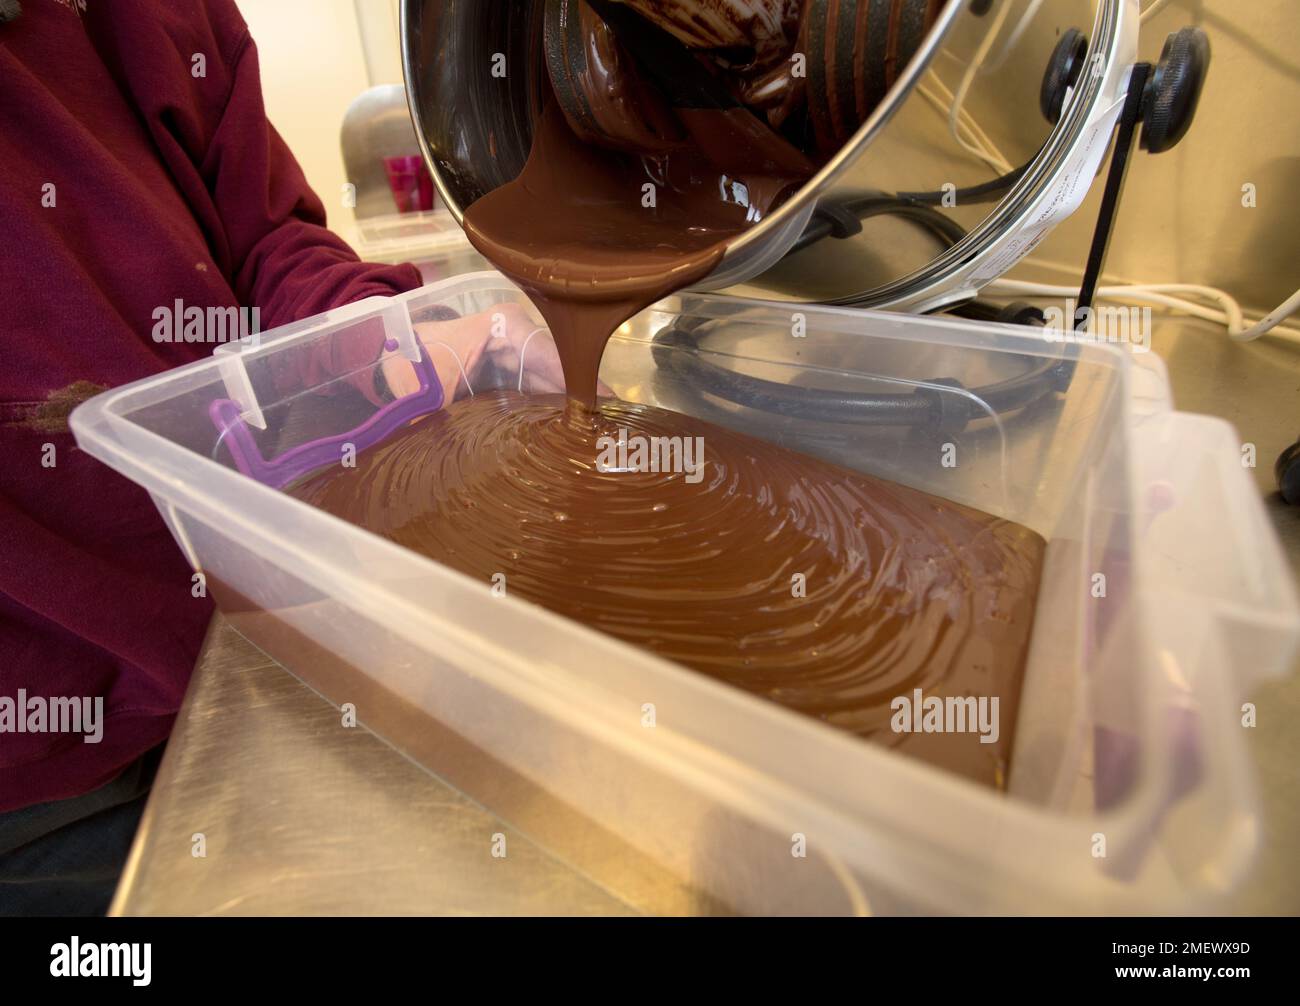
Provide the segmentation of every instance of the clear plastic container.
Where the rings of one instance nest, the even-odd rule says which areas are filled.
[[[388,214],[372,217],[356,217],[353,243],[360,257],[366,261],[384,263],[413,263],[419,268],[426,284],[488,267],[486,260],[474,249],[453,216],[443,208],[430,211]]]
[[[1161,363],[1116,347],[1060,342],[999,325],[681,294],[639,315],[610,341],[601,376],[620,396],[690,413],[1028,524],[1050,542],[1016,733],[1009,793],[997,793],[831,728],[510,597],[232,471],[208,414],[214,399],[233,398],[265,447],[346,432],[358,419],[293,421],[292,413],[356,375],[336,375],[328,385],[269,390],[291,356],[384,327],[402,354],[417,353],[409,324],[439,305],[467,314],[526,298],[498,274],[482,273],[446,281],[391,301],[371,300],[263,335],[257,346],[224,346],[213,359],[102,394],[76,411],[71,421],[80,446],[149,490],[182,548],[239,630],[331,701],[355,703],[361,720],[400,749],[640,908],[655,911],[669,879],[690,881],[731,910],[746,912],[1158,913],[1209,910],[1240,881],[1259,837],[1258,805],[1243,739],[1242,706],[1255,684],[1288,671],[1300,628],[1294,588],[1229,424],[1173,411]],[[691,382],[684,355],[790,385],[923,394],[985,414],[962,430],[865,426],[848,413],[832,422],[788,419],[732,405]],[[1031,371],[1050,361],[1073,361],[1068,389],[999,413],[968,390]],[[654,337],[671,324],[709,328],[699,349],[668,348]],[[528,390],[528,375],[501,369],[492,381]],[[956,468],[940,463],[945,444],[956,448]]]

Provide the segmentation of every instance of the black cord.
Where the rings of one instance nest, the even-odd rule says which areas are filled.
[[[957,223],[933,208],[918,202],[883,195],[855,197],[837,204],[838,208],[860,221],[883,215],[897,216],[910,221],[927,230],[948,247],[954,245],[965,237],[966,231]],[[792,254],[833,235],[846,236],[841,216],[834,216],[826,210],[818,209],[800,237],[786,254]]]
[[[742,407],[777,416],[817,422],[861,425],[925,427],[948,433],[961,432],[971,421],[1020,409],[1067,386],[1073,369],[1069,360],[1045,360],[1026,373],[992,384],[967,390],[958,380],[947,378],[929,381],[909,393],[881,394],[798,387],[739,373],[700,358],[700,343],[708,333],[710,319],[672,322],[654,335],[652,354],[658,368],[690,387]]]
[[[994,201],[1012,188],[1028,170],[1031,161],[1001,176],[975,186],[947,191],[862,194],[835,202],[820,205],[802,234],[786,254],[793,254],[831,236],[845,238],[859,232],[861,221],[884,215],[897,216],[910,221],[928,231],[949,248],[966,237],[966,230],[934,207],[943,205],[946,200],[955,200],[956,205],[968,205]],[[856,220],[856,225],[848,223],[848,219]]]
[[[930,381],[907,394],[877,394],[798,387],[738,373],[700,358],[700,339],[707,334],[708,320],[684,321],[679,319],[655,333],[652,354],[659,370],[674,375],[681,383],[736,405],[777,416],[818,422],[863,425],[925,427],[949,433],[959,432],[975,419],[1018,410],[1049,394],[1066,389],[1074,370],[1070,361],[1052,360],[1040,363],[1025,374],[963,393],[963,385],[952,377]],[[844,238],[861,231],[861,221],[882,215],[898,216],[928,231],[949,249],[967,236],[965,228],[934,208],[949,197],[966,204],[992,200],[1012,188],[1028,169],[1028,164],[985,183],[962,190],[888,194],[863,194],[818,207],[802,235],[787,254],[792,254],[830,236]],[[1017,303],[1001,309],[973,302],[959,309],[965,314],[982,320],[1043,325],[1043,314],[1030,306]]]
[[[953,200],[959,205],[966,205],[992,201],[994,196],[999,198],[1012,188],[1024,175],[1033,160],[1003,175],[981,184],[948,192],[943,191],[923,192],[906,192],[898,193],[897,198],[911,202],[918,202],[929,205],[941,205],[946,197]]]

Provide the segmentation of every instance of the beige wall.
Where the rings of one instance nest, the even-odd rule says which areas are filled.
[[[399,26],[399,0],[354,0],[371,84],[401,84],[403,80]]]
[[[342,207],[342,192],[346,179],[340,151],[340,128],[347,106],[370,85],[354,0],[236,0],[259,49],[264,94],[269,117],[302,164],[309,181],[325,203],[331,226],[348,237],[352,223],[351,211]]]
[[[1190,133],[1175,150],[1159,156],[1140,154],[1132,163],[1107,269],[1112,276],[1129,280],[1194,282],[1221,286],[1255,309],[1272,309],[1300,286],[1300,141],[1300,55],[1295,42],[1300,30],[1300,3],[1295,0],[1176,0],[1142,26],[1141,58],[1156,61],[1165,36],[1185,24],[1201,25],[1211,37],[1213,60],[1200,110]],[[1084,207],[1045,242],[1034,261],[1067,263],[1076,272],[1081,267],[1098,209],[1099,183]],[[1257,208],[1242,206],[1242,187],[1249,182],[1257,188]]]

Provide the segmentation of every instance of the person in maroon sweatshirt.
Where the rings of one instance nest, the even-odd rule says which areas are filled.
[[[264,330],[362,298],[405,292],[422,282],[415,267],[365,264],[325,226],[325,210],[263,110],[257,51],[232,0],[22,0],[21,15],[0,23],[0,543],[0,913],[103,911],[130,842],[158,746],[168,736],[211,614],[207,599],[192,597],[190,572],[146,493],[77,449],[66,425],[70,409],[93,393],[207,356],[211,345],[152,339],[158,306],[257,307]],[[16,732],[11,714],[21,692],[29,697],[99,697],[103,702],[96,743],[77,733]],[[369,359],[324,361],[346,373],[379,357],[379,340],[353,349]],[[465,356],[483,356],[476,333],[466,332]],[[14,0],[0,0],[0,19],[16,10]]]

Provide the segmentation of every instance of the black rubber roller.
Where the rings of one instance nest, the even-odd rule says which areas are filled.
[[[1208,72],[1211,55],[1209,38],[1200,28],[1186,27],[1167,37],[1161,56],[1146,89],[1143,101],[1141,147],[1152,153],[1161,153],[1174,147],[1190,128]]]
[[[1300,504],[1300,441],[1287,448],[1278,458],[1275,465],[1275,475],[1277,479],[1279,490],[1284,500],[1288,503],[1294,505]]]
[[[1044,76],[1040,92],[1040,110],[1048,122],[1054,125],[1060,120],[1068,90],[1077,83],[1086,62],[1088,43],[1082,32],[1075,28],[1070,28],[1064,32],[1055,47]]]

